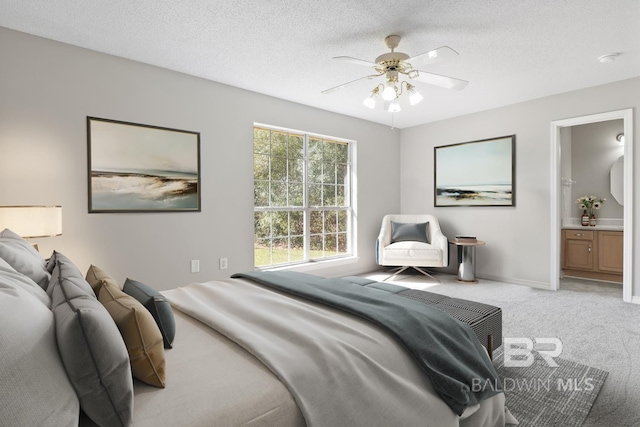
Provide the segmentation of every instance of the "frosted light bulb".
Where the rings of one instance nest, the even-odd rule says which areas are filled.
[[[382,98],[386,101],[390,101],[396,98],[396,93],[395,86],[391,85],[387,85],[389,86],[386,86],[382,93]]]

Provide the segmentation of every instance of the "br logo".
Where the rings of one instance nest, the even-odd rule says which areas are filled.
[[[542,337],[533,339],[521,337],[512,337],[510,338],[504,337],[504,367],[529,367],[533,365],[536,358],[535,353],[546,362],[548,366],[554,368],[559,366],[554,359],[562,353],[562,343],[560,339],[551,337]]]

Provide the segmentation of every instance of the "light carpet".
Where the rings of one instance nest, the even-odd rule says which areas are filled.
[[[409,274],[400,276],[392,282],[399,285],[443,294],[448,296],[472,300],[501,307],[503,312],[503,337],[557,337],[564,343],[560,358],[610,372],[584,424],[587,427],[609,426],[614,427],[640,427],[640,337],[640,305],[625,303],[620,298],[589,292],[579,292],[567,290],[551,291],[504,283],[482,280],[477,284],[460,284],[455,282],[455,276],[444,274],[435,274],[442,283],[437,283],[423,276]],[[377,281],[389,275],[381,271],[363,275]]]
[[[519,427],[577,427],[582,426],[594,403],[608,375],[606,371],[558,358],[552,361],[558,365],[553,367],[541,358],[537,358],[531,366],[521,367],[505,366],[502,347],[494,353],[494,365],[501,379],[506,397],[506,405],[519,422]]]

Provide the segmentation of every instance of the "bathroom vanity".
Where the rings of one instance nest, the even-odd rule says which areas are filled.
[[[592,227],[577,226],[573,227],[563,227],[562,234],[562,262],[563,276],[576,277],[610,281],[621,283],[623,278],[623,234],[622,227],[608,226],[598,226]]]

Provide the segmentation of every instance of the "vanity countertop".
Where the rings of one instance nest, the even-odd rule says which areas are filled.
[[[613,231],[623,231],[625,227],[614,225],[601,225],[591,226],[571,225],[562,226],[562,229],[578,229],[588,231],[588,230]]]

